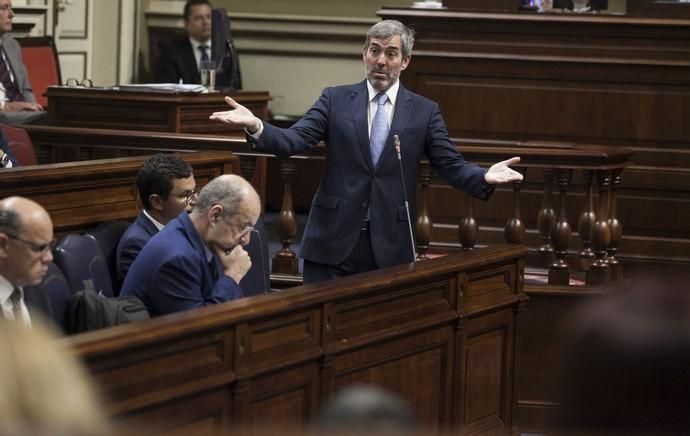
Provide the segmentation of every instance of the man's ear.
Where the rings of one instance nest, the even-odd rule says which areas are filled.
[[[0,258],[5,259],[9,256],[9,253],[7,245],[9,240],[9,238],[6,233],[4,233],[0,232]]]
[[[411,56],[406,56],[408,57],[403,57],[401,64],[401,70],[405,70],[409,64],[410,60],[411,60]]]
[[[151,194],[149,197],[149,202],[152,208],[158,210],[162,210],[163,206],[162,204],[164,200],[163,200],[161,196],[157,194]]]
[[[218,222],[222,216],[223,212],[223,208],[220,204],[216,204],[209,208],[208,215],[210,223],[211,222]]]

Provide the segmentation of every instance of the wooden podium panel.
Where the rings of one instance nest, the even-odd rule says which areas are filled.
[[[172,132],[177,133],[211,133],[245,137],[242,129],[234,129],[226,124],[209,120],[209,115],[213,112],[227,108],[224,98],[228,94],[263,120],[268,118],[268,102],[270,97],[267,91],[242,91],[229,93],[217,92],[205,94],[173,93],[145,91],[126,91],[115,88],[49,87],[46,93],[48,100],[48,122],[52,125],[71,127],[83,127]]]

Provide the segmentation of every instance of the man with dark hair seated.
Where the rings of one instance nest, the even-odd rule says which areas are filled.
[[[191,211],[198,193],[191,166],[187,162],[172,154],[158,154],[149,159],[144,163],[137,176],[137,187],[143,208],[136,220],[126,231],[118,243],[117,252],[117,271],[119,280],[123,281],[131,265],[141,250],[151,237],[157,233],[169,222],[185,210]]]
[[[141,299],[152,316],[156,316],[224,302],[240,298],[244,295],[239,283],[251,267],[252,262],[243,247],[250,242],[252,231],[259,217],[261,206],[259,196],[249,182],[236,175],[221,175],[204,186],[200,193],[191,213],[182,213],[146,244],[132,265],[124,281],[121,296],[133,295]]]
[[[155,81],[162,83],[174,83],[197,84],[201,83],[200,69],[201,61],[212,61],[212,3],[207,0],[188,0],[185,5],[183,14],[185,27],[188,37],[168,42],[163,42],[160,46],[160,52],[155,73]],[[220,68],[217,64],[215,86],[222,88],[230,87],[239,89],[241,86],[233,76],[233,68]],[[232,50],[229,46],[225,50]]]

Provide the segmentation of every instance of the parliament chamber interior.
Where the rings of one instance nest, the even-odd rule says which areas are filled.
[[[13,1],[14,29],[35,94],[47,113],[42,123],[0,125],[0,131],[21,165],[0,169],[0,198],[19,196],[34,200],[49,212],[58,244],[46,278],[30,292],[49,293],[58,347],[77,357],[97,391],[111,432],[140,431],[150,434],[337,434],[337,430],[315,426],[335,396],[353,387],[372,384],[395,396],[387,404],[405,403],[414,419],[389,412],[408,427],[388,427],[390,434],[682,434],[690,430],[690,292],[690,2],[663,0],[554,1],[488,0],[399,1],[391,4],[305,0],[289,2],[212,1],[226,18],[222,40],[242,75],[241,88],[192,91],[152,87],[162,42],[185,34],[181,1],[63,2]],[[411,61],[399,77],[404,88],[438,103],[449,135],[465,159],[485,167],[518,155],[522,181],[497,186],[487,202],[450,187],[425,157],[420,159],[410,229],[414,234],[416,261],[323,282],[303,284],[301,250],[303,231],[330,154],[325,143],[287,158],[256,150],[243,128],[208,119],[213,112],[227,110],[228,95],[265,122],[286,129],[299,120],[326,87],[363,81],[362,49],[367,28],[381,20],[398,20],[416,31]],[[175,153],[192,166],[198,188],[225,173],[248,179],[261,198],[261,216],[251,240],[252,278],[241,284],[246,298],[76,334],[69,322],[71,297],[88,283],[115,300],[121,285],[114,270],[116,241],[143,208],[135,180],[143,163],[155,153]],[[353,424],[343,434],[386,434]]]

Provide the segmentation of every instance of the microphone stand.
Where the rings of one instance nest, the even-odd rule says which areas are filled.
[[[405,182],[402,162],[401,155],[400,144],[400,140],[398,135],[394,135],[394,145],[399,163],[401,182],[402,187],[404,196],[404,201],[411,244],[411,248],[413,256],[413,262],[416,262],[417,258],[416,250],[413,233],[409,208],[409,204],[407,195]]]

